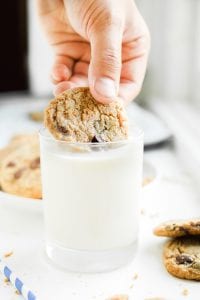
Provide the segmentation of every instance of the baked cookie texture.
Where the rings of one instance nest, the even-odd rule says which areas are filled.
[[[32,141],[33,140],[37,141],[38,139],[37,134],[15,134],[10,140],[7,146],[3,148],[0,149],[0,172],[1,170],[1,166],[4,159],[11,153],[17,149],[18,149],[26,143],[28,143]]]
[[[0,168],[0,185],[3,191],[20,196],[25,197],[38,199],[42,198],[41,176],[40,171],[40,164],[39,141],[37,135],[20,135],[16,136],[11,139],[10,143],[7,147],[3,149],[4,153],[2,152]]]
[[[200,236],[181,237],[174,239],[166,243],[164,250],[164,255],[163,257],[165,266],[168,272],[174,276],[184,279],[196,280],[200,281]]]
[[[44,119],[45,128],[48,128],[52,135],[57,139],[69,142],[106,142],[123,140],[128,137],[128,124],[125,110],[121,101],[115,101],[109,104],[105,105],[98,103],[93,97],[87,87],[78,87],[64,92],[56,97],[55,99],[50,102],[45,112]]]
[[[200,235],[200,218],[195,218],[197,219],[180,220],[168,221],[161,224],[157,226],[154,230],[154,234],[158,236],[169,237],[178,237],[190,235]]]

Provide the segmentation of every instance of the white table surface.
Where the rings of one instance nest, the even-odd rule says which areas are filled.
[[[13,205],[13,202],[5,201],[0,195],[0,256],[21,279],[36,293],[40,300],[104,300],[115,294],[127,294],[130,300],[158,299],[173,300],[189,299],[194,300],[199,299],[200,283],[191,281],[181,280],[173,277],[166,272],[162,262],[162,251],[165,239],[159,238],[152,235],[152,228],[160,222],[170,219],[183,218],[187,218],[199,216],[200,206],[199,189],[194,185],[193,178],[182,167],[179,163],[173,148],[165,147],[165,148],[149,151],[145,153],[145,157],[159,170],[159,178],[155,183],[144,189],[140,205],[141,209],[140,228],[140,235],[139,248],[135,260],[130,264],[118,270],[112,272],[97,274],[84,274],[70,273],[57,268],[50,264],[45,255],[44,250],[43,219],[42,213],[38,210],[33,210]],[[4,278],[0,274],[0,300],[18,300],[23,299],[22,296],[16,294],[15,291],[9,283],[4,282]],[[9,258],[4,258],[4,254],[13,250],[13,254]],[[188,296],[183,295],[183,289],[188,289]],[[134,279],[134,274],[138,274],[138,278]]]

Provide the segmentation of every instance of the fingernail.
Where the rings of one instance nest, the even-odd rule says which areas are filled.
[[[58,65],[56,69],[52,72],[52,76],[55,81],[60,81],[64,80],[69,77],[69,71],[67,67],[63,65]]]
[[[106,77],[102,77],[102,78],[97,79],[94,85],[94,88],[97,93],[102,96],[108,98],[115,98],[116,96],[116,89],[115,82],[111,79]]]
[[[62,77],[60,75],[54,74],[53,73],[52,78],[56,81],[61,81],[62,79]]]

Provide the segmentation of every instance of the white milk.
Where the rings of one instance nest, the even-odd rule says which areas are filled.
[[[41,142],[41,156],[43,191],[43,196],[45,200],[45,223],[47,244],[55,245],[62,248],[79,250],[98,251],[115,249],[129,246],[137,241],[138,231],[138,205],[141,187],[142,169],[142,142],[134,139],[116,148],[92,150],[88,152],[71,152],[63,145],[55,145],[55,141],[48,142],[48,141]]]

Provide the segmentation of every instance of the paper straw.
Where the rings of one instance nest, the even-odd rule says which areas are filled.
[[[10,281],[20,294],[22,294],[25,299],[28,300],[39,300],[29,288],[25,286],[23,282],[14,274],[8,266],[6,266],[0,259],[0,270],[3,275]]]

